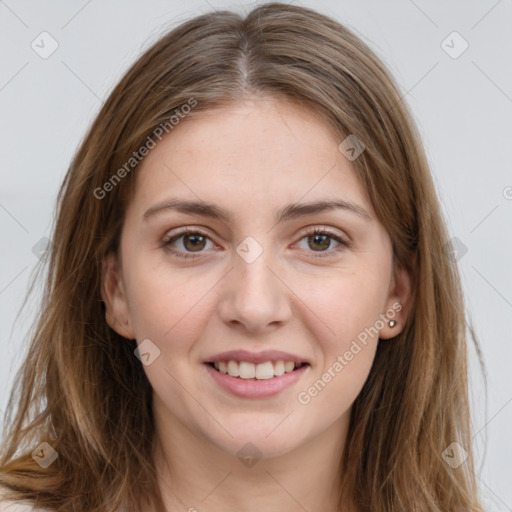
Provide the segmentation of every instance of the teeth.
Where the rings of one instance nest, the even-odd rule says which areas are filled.
[[[238,377],[240,375],[240,371],[239,366],[235,361],[229,361],[227,365],[227,371],[230,376]]]
[[[274,375],[276,376],[280,376],[284,374],[285,372],[285,365],[283,361],[276,361],[274,364]]]
[[[220,372],[234,377],[238,377],[244,379],[252,379],[265,380],[273,378],[275,376],[280,376],[302,366],[302,364],[291,361],[285,361],[279,360],[274,362],[270,361],[256,364],[250,362],[229,360],[231,361],[220,361],[214,363],[214,367]]]
[[[256,365],[255,370],[255,375],[257,379],[266,380],[274,377],[274,368],[272,362],[268,361],[268,362],[261,363]]]
[[[290,361],[286,361],[285,363],[284,361],[284,366],[285,372],[289,372],[294,370],[295,365],[294,363]]]
[[[254,364],[249,362],[240,362],[239,367],[239,374],[240,378],[247,379],[255,378],[256,372],[256,368]],[[229,361],[236,365],[237,363],[234,361]]]

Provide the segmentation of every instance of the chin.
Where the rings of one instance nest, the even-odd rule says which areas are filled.
[[[284,425],[278,425],[287,415],[283,415],[278,421],[273,420],[270,427],[270,422],[258,422],[255,416],[253,426],[248,428],[247,421],[242,424],[233,425],[225,424],[225,427],[233,437],[231,437],[222,430],[221,438],[211,439],[212,444],[214,444],[221,450],[228,453],[233,456],[241,459],[245,456],[249,456],[255,458],[272,458],[281,456],[286,454],[298,447],[307,440],[297,437],[290,429],[290,424],[285,429]]]

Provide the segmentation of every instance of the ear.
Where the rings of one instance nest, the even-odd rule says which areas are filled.
[[[116,255],[111,252],[105,257],[103,261],[101,285],[101,296],[105,304],[106,310],[106,321],[109,326],[119,334],[128,339],[134,339],[135,335],[132,325],[130,313],[120,270],[120,266]]]
[[[381,316],[385,325],[380,331],[379,338],[384,339],[389,339],[394,337],[403,330],[408,317],[411,304],[411,280],[409,272],[404,268],[400,267],[395,270],[390,286],[386,305],[386,309]],[[396,321],[392,328],[389,324],[390,320]]]

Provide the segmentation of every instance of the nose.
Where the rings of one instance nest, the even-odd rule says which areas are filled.
[[[254,261],[248,262],[237,254],[234,257],[233,269],[226,276],[220,292],[218,311],[221,318],[225,323],[252,333],[262,333],[272,330],[291,319],[292,309],[290,301],[293,293],[284,281],[275,259],[271,257],[270,251],[264,251]]]

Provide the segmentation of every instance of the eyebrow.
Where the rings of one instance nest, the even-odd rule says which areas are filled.
[[[214,204],[202,201],[173,199],[170,199],[150,207],[143,215],[143,220],[148,220],[166,212],[172,210],[191,215],[197,215],[227,222],[232,221],[232,214],[228,211]],[[277,223],[287,220],[331,210],[340,209],[353,213],[370,222],[371,217],[366,210],[354,203],[343,200],[337,199],[335,200],[323,200],[307,203],[291,203],[276,212],[275,219]]]

